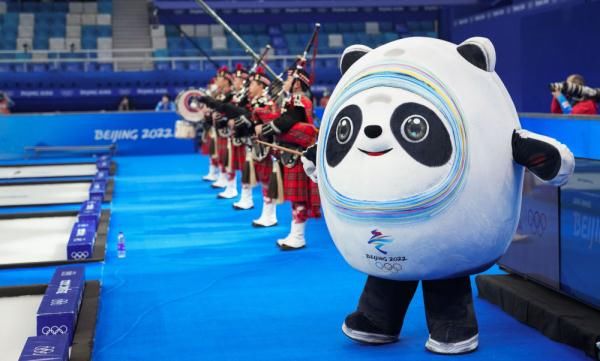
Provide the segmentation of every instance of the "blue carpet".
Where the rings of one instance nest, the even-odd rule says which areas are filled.
[[[424,345],[428,335],[420,290],[410,306],[400,342],[392,345],[373,347],[358,345],[345,338],[340,329],[344,317],[355,309],[365,279],[364,275],[350,268],[337,252],[328,234],[324,220],[310,221],[307,227],[308,249],[284,254],[274,245],[276,238],[287,235],[290,219],[289,204],[277,208],[280,226],[268,229],[250,228],[251,220],[258,217],[261,207],[245,212],[232,210],[230,201],[217,200],[215,191],[199,179],[206,173],[206,159],[196,155],[118,158],[119,169],[114,198],[106,264],[87,265],[88,278],[102,278],[103,285],[93,360],[422,360],[449,359],[425,352]],[[475,353],[453,358],[469,360],[586,360],[583,352],[555,342],[513,319],[489,303],[476,298],[476,307],[480,328],[480,349]],[[53,268],[0,271],[0,285],[48,282]],[[127,258],[116,259],[116,234],[122,230],[127,238]],[[258,205],[261,193],[257,187],[254,198]]]

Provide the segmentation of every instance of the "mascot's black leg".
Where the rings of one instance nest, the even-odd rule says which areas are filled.
[[[418,281],[393,281],[369,276],[361,295],[357,311],[347,316],[342,328],[343,332],[350,338],[356,341],[371,344],[383,344],[397,341],[408,307],[418,285]]]
[[[429,339],[426,344],[426,348],[430,351],[443,354],[459,354],[474,351],[478,345],[478,327],[474,309],[470,278],[468,276],[445,280],[423,281],[423,291],[427,322],[430,334]]]

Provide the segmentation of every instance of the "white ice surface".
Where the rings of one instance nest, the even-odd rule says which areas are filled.
[[[14,361],[18,360],[27,338],[31,336],[36,336],[36,316],[37,310],[41,302],[43,295],[26,295],[28,296],[8,297],[0,298],[0,361]]]
[[[55,204],[80,203],[88,199],[89,195],[89,189],[91,182],[79,182],[75,183],[54,183],[26,185],[4,185],[0,186],[0,206],[42,205],[47,204]]]
[[[88,176],[96,174],[97,168],[95,164],[69,164],[65,165],[44,165],[26,166],[4,167],[0,167],[0,179],[36,178],[51,177],[61,177],[84,176]]]
[[[51,217],[29,218],[0,220],[0,264],[8,264],[55,261],[67,259],[67,252],[66,248],[72,227],[76,221],[76,216],[67,216],[65,217]],[[0,325],[2,322],[2,318],[0,318]]]

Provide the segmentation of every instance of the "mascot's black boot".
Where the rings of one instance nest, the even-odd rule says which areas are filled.
[[[377,345],[396,342],[403,324],[404,316],[419,282],[413,281],[399,282],[369,276],[359,302],[358,310],[346,317],[342,330],[349,338],[358,342]]]
[[[478,346],[478,328],[473,305],[470,278],[466,276],[452,279],[429,281],[423,281],[423,291],[427,321],[430,335],[425,347],[432,352],[442,354],[460,354],[474,351]]]

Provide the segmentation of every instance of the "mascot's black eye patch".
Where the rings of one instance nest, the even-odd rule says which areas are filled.
[[[361,128],[362,120],[362,113],[360,108],[356,105],[348,105],[339,112],[335,118],[329,132],[326,143],[326,159],[329,166],[334,167],[339,164],[350,150],[358,135]]]
[[[448,162],[452,153],[452,147],[449,134],[439,117],[430,109],[418,103],[406,103],[397,107],[392,114],[390,122],[392,132],[396,139],[405,151],[414,159],[425,166],[434,167],[442,166]]]

